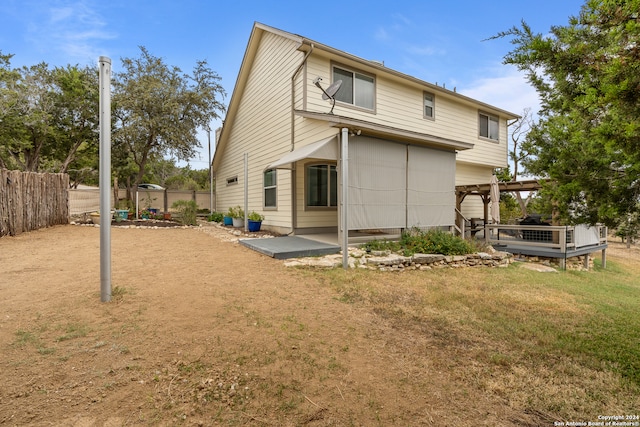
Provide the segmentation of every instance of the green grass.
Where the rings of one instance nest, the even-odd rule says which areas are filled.
[[[505,269],[448,269],[429,272],[406,272],[392,277],[387,274],[373,271],[335,271],[309,272],[336,291],[338,301],[369,307],[379,316],[392,325],[399,335],[410,333],[430,338],[447,360],[448,368],[453,368],[466,383],[518,400],[518,404],[571,418],[598,408],[603,411],[613,408],[632,409],[640,392],[640,273],[631,266],[609,261],[606,271],[598,266],[589,272],[540,273],[515,266]]]
[[[55,341],[65,341],[83,337],[87,335],[90,329],[88,325],[84,324],[76,323],[69,323],[64,328],[64,334],[58,337]]]

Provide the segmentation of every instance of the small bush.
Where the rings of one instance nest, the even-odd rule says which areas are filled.
[[[214,212],[207,216],[208,221],[212,222],[216,222],[219,223],[223,221],[224,216],[225,215],[219,212]]]
[[[410,256],[416,253],[420,253],[450,255],[463,255],[476,252],[478,248],[471,243],[459,237],[447,232],[437,229],[425,231],[415,228],[403,233],[399,242],[384,240],[374,240],[365,244],[365,249],[377,251],[388,250],[394,252],[403,252],[405,256]]]
[[[172,208],[176,210],[179,215],[181,219],[181,223],[185,225],[197,225],[197,211],[198,207],[196,202],[192,200],[178,200],[172,204]]]
[[[250,211],[252,212],[248,215],[248,219],[252,221],[262,221],[264,220],[264,216],[254,211]]]
[[[403,233],[400,240],[400,245],[407,256],[417,253],[428,253],[448,255],[462,255],[475,252],[473,246],[463,239],[450,233],[437,229],[425,231],[415,228]]]
[[[237,205],[237,206],[231,208],[230,207],[227,215],[233,218],[243,218],[244,220],[244,210],[240,207],[242,206]]]

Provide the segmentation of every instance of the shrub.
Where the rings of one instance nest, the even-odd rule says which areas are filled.
[[[254,211],[250,211],[252,212],[248,215],[248,219],[252,221],[262,221],[264,220],[264,216]]]
[[[224,216],[225,215],[219,212],[213,212],[207,217],[208,221],[212,222],[216,222],[219,223],[223,221]]]
[[[196,225],[197,211],[198,207],[196,202],[193,200],[178,200],[172,204],[172,208],[174,208],[178,213],[181,219],[182,224],[187,225]]]
[[[374,240],[369,242],[364,245],[365,249],[370,250],[388,250],[394,252],[403,252],[405,256],[410,256],[416,253],[424,253],[450,255],[462,255],[477,252],[478,248],[471,243],[459,237],[445,231],[437,229],[423,231],[417,228],[403,232],[399,242],[384,240]]]
[[[230,208],[229,207],[229,211],[227,215],[233,218],[244,218],[244,212],[242,208],[238,205],[237,206]]]
[[[475,252],[473,246],[460,237],[454,235],[439,229],[434,229],[425,231],[415,228],[411,230],[403,232],[400,241],[400,245],[407,256],[417,253],[430,253],[448,255],[462,255]]]

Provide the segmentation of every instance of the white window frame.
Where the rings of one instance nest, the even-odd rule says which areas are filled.
[[[423,117],[426,119],[435,120],[435,111],[436,97],[434,93],[428,92],[424,92],[423,95]],[[430,97],[430,101],[431,115],[427,115],[427,97]]]
[[[479,112],[478,117],[478,134],[480,138],[495,142],[499,141],[500,132],[499,131],[500,125],[500,121],[499,117],[485,112]],[[483,135],[483,130],[482,121],[486,120],[487,124],[487,128],[486,135]],[[495,124],[495,138],[492,132],[491,124],[493,121]]]
[[[334,82],[341,79],[335,77],[335,70],[338,69],[345,73],[351,73],[352,77],[352,87],[351,102],[339,100],[337,97],[335,101],[341,104],[352,106],[367,111],[371,111],[375,112],[376,108],[376,76],[371,74],[367,73],[338,64],[332,64],[332,81]],[[363,105],[359,105],[356,103],[357,99],[357,86],[355,83],[359,76],[361,81],[368,79],[372,80],[372,91],[371,95],[372,101],[372,106]],[[346,85],[345,85],[343,80],[343,87],[340,88],[337,93],[340,93],[341,90],[345,90]]]
[[[277,169],[268,169],[263,172],[263,206],[265,210],[273,210],[277,209]],[[267,191],[271,191],[269,190],[273,190],[274,194],[274,205],[267,205]],[[266,181],[267,179],[267,174],[273,172],[273,182],[271,185],[267,185]]]

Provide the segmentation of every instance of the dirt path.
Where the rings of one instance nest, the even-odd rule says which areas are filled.
[[[447,370],[446,354],[430,347],[427,337],[414,333],[400,334],[372,312],[344,302],[316,276],[302,270],[286,269],[282,263],[240,246],[225,232],[209,226],[196,229],[112,229],[112,303],[100,303],[99,228],[69,225],[0,239],[0,425],[118,426],[123,425],[308,425],[312,426],[387,425],[531,425],[531,418],[510,407],[508,403],[460,383],[453,370]]]

